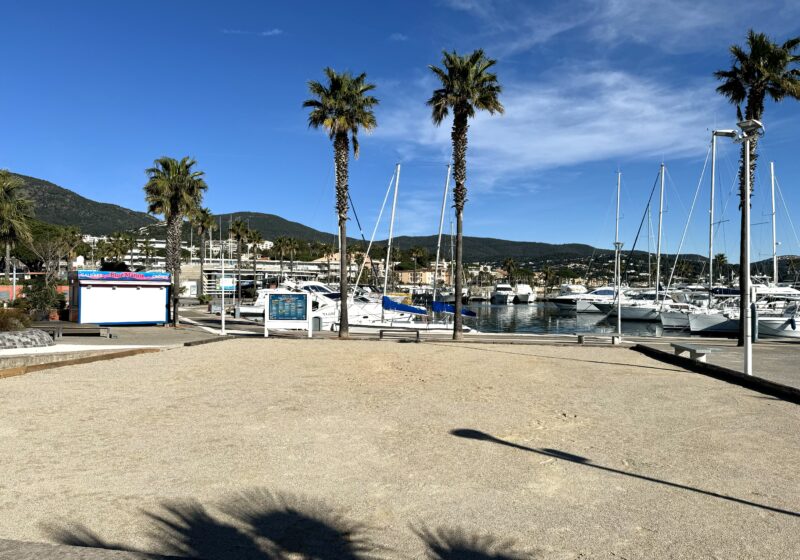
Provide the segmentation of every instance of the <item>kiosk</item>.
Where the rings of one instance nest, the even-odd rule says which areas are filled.
[[[169,302],[171,278],[168,272],[120,272],[81,270],[70,274],[69,285],[70,321],[83,324],[88,323],[107,325],[164,324],[169,322],[170,310]]]

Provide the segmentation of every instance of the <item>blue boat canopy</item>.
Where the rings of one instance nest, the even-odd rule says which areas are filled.
[[[386,296],[382,296],[382,303],[383,309],[390,310],[405,312],[416,314],[427,315],[427,310],[422,308],[395,302],[390,298]]]
[[[455,308],[453,305],[442,302],[433,301],[432,304],[432,310],[435,312],[448,313],[455,314]],[[462,308],[461,312],[462,316],[475,317],[477,316],[475,312],[468,309]]]

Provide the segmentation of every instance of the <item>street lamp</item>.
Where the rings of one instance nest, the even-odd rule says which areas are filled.
[[[744,321],[743,327],[744,349],[744,374],[752,376],[752,339],[751,326],[752,316],[750,286],[750,200],[751,196],[750,165],[750,143],[752,138],[763,136],[764,132],[763,124],[759,121],[754,119],[749,119],[736,123],[742,132],[738,140],[744,143],[745,159],[744,163],[745,187],[742,198],[742,207],[744,228],[742,232],[743,240],[743,258],[740,264],[740,296],[742,300],[742,309],[744,316],[740,312],[740,321]]]
[[[709,298],[708,307],[711,307],[713,299],[713,243],[714,221],[714,208],[716,164],[716,141],[717,137],[728,137],[733,139],[737,138],[738,134],[735,130],[726,129],[724,130],[713,130],[712,135],[711,182],[710,205],[709,217],[710,215],[709,230]]]

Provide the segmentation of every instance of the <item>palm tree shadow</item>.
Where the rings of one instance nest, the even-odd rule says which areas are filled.
[[[383,550],[365,536],[366,527],[352,522],[323,504],[285,494],[275,494],[260,489],[234,495],[214,507],[223,517],[215,515],[202,504],[194,500],[163,503],[158,510],[141,512],[150,523],[147,534],[156,548],[157,554],[214,560],[266,560],[292,558],[311,560],[365,560],[375,557],[373,552]],[[156,551],[144,549],[106,540],[82,525],[50,525],[42,527],[46,534],[59,544],[135,552],[144,555],[155,555]]]
[[[415,534],[425,543],[427,549],[426,553],[429,560],[520,560],[532,557],[513,550],[513,541],[503,541],[489,535],[471,534],[461,530],[440,528],[433,532],[426,529],[413,529]]]

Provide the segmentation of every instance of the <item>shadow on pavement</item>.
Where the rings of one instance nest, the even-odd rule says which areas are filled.
[[[152,549],[138,548],[105,539],[83,525],[71,523],[49,524],[43,526],[46,536],[60,544],[132,552],[146,555],[153,554],[214,560],[368,560],[381,558],[391,550],[381,545],[372,537],[367,526],[349,520],[340,512],[320,502],[301,497],[258,489],[239,493],[208,508],[196,500],[164,502],[158,510],[141,512],[149,522],[147,535],[152,543]],[[515,560],[523,557],[511,553],[511,542],[500,541],[490,536],[474,535],[461,530],[413,528],[413,532],[423,541],[428,557],[433,560]]]
[[[571,462],[603,471],[622,475],[679,489],[693,492],[712,497],[777,513],[800,518],[800,512],[792,511],[717,493],[636,473],[621,470],[593,463],[587,458],[548,448],[534,448],[506,441],[481,431],[472,429],[455,429],[450,431],[450,435],[498,444],[521,450]]]

